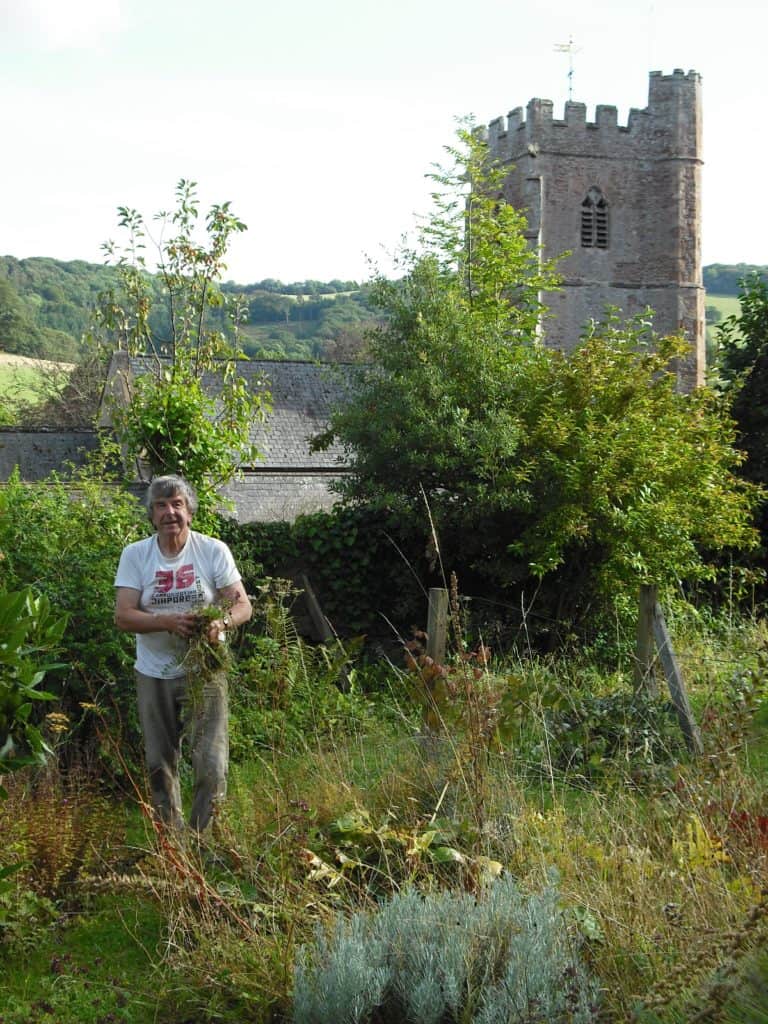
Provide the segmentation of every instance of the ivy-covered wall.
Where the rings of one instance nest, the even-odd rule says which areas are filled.
[[[365,634],[372,639],[396,639],[394,629],[425,625],[427,599],[425,587],[429,585],[430,571],[425,552],[424,535],[389,509],[345,508],[298,517],[294,522],[249,523],[241,524],[231,521],[223,525],[221,535],[231,548],[249,591],[257,588],[264,575],[294,579],[298,586],[301,573],[306,574],[326,616],[341,636]]]

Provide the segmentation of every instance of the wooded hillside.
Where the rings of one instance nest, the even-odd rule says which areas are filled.
[[[274,279],[243,285],[230,281],[222,285],[225,292],[241,295],[248,308],[248,319],[241,336],[243,348],[251,358],[283,358],[340,361],[354,359],[364,351],[366,330],[376,317],[369,303],[369,286],[353,281],[306,281],[287,284]],[[100,294],[117,285],[117,276],[113,267],[80,261],[61,261],[45,257],[21,259],[0,256],[0,351],[38,358],[74,361],[83,347],[83,336],[88,329],[91,312]],[[741,279],[754,270],[768,276],[768,266],[714,264],[704,268],[704,285],[711,294],[737,296]]]
[[[363,334],[375,317],[367,302],[368,288],[353,281],[308,281],[286,284],[272,279],[245,285],[227,281],[221,290],[241,295],[248,308],[248,320],[240,335],[243,348],[250,357],[343,360],[354,358],[363,345]],[[20,259],[0,256],[0,351],[40,358],[74,361],[83,346],[92,311],[100,295],[119,284],[114,268],[80,261],[65,262],[43,257]],[[157,291],[161,291],[161,281],[157,278]]]
[[[764,277],[768,278],[768,266],[740,263],[735,265],[713,264],[703,268],[704,285],[707,292],[715,295],[732,296],[738,296],[740,289],[740,284],[742,280],[753,273],[757,273]]]

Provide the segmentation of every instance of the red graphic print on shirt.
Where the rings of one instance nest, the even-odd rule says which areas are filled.
[[[175,586],[177,590],[182,590],[194,585],[195,581],[195,576],[194,565],[191,563],[181,566],[175,573]],[[171,570],[157,570],[155,574],[155,594],[161,594],[168,593],[174,586],[174,572]]]

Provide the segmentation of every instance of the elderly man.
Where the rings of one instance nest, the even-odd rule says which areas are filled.
[[[136,635],[136,674],[139,715],[142,729],[153,804],[159,819],[175,827],[183,826],[178,770],[182,735],[188,733],[195,782],[189,825],[200,833],[209,822],[216,802],[225,796],[228,761],[228,725],[227,680],[223,671],[206,680],[200,705],[190,710],[187,700],[188,677],[185,662],[190,639],[200,635],[200,609],[214,605],[222,612],[205,626],[209,643],[224,643],[228,632],[251,618],[252,609],[230,550],[224,543],[189,528],[198,505],[195,490],[179,476],[161,476],[152,481],[146,495],[147,512],[156,532],[152,537],[128,545],[122,552],[115,581],[116,595],[115,621],[118,628]]]

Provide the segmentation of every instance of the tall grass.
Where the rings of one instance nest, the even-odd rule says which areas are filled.
[[[57,793],[55,775],[15,781],[11,802],[0,808],[0,830],[16,837],[0,851],[0,865],[26,864],[2,884],[15,887],[2,901],[6,939],[0,950],[8,971],[24,970],[23,944],[7,923],[36,878],[67,879],[40,891],[52,908],[28,924],[41,943],[55,933],[64,950],[78,927],[61,915],[78,900],[82,922],[97,891],[127,909],[141,901],[157,910],[157,932],[148,949],[155,971],[138,974],[120,1020],[142,1022],[152,1004],[154,1021],[278,1021],[291,1017],[294,967],[300,947],[311,949],[319,929],[360,912],[371,915],[399,893],[480,893],[509,877],[523,894],[542,893],[556,872],[563,927],[581,943],[587,966],[601,988],[600,1020],[661,1022],[761,1020],[746,1015],[765,989],[765,960],[756,955],[768,935],[765,895],[768,884],[768,797],[765,773],[767,680],[762,625],[733,617],[726,622],[677,621],[676,644],[704,736],[705,756],[691,760],[676,737],[674,719],[656,743],[611,720],[612,747],[604,746],[605,716],[618,715],[616,703],[591,704],[631,686],[630,667],[608,673],[590,660],[520,657],[479,663],[459,651],[427,737],[415,695],[423,679],[412,668],[395,666],[375,669],[378,704],[366,696],[366,667],[357,667],[352,694],[339,696],[335,668],[286,630],[281,644],[246,658],[238,687],[255,687],[261,698],[242,702],[240,729],[261,729],[259,714],[270,711],[260,742],[242,743],[240,760],[232,766],[229,797],[203,846],[166,834],[134,808],[128,833],[105,827],[104,793],[80,801],[65,830],[46,792]],[[283,689],[266,701],[265,656],[278,658]],[[555,731],[575,708],[589,716],[588,729]],[[62,865],[53,858],[57,835],[80,837],[60,844]],[[76,1010],[58,1009],[61,1024],[78,1019]],[[571,756],[579,743],[590,756]]]

